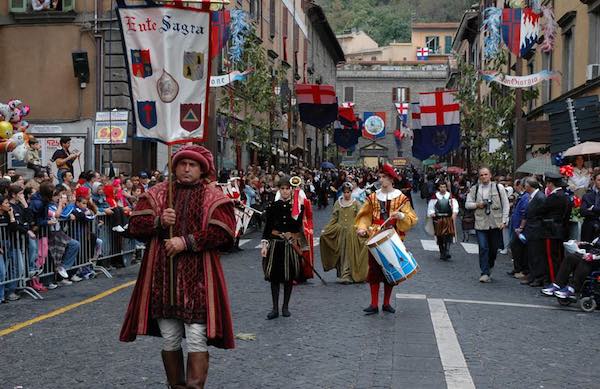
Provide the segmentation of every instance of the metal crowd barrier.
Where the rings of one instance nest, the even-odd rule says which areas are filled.
[[[124,266],[129,266],[135,258],[141,258],[143,245],[137,245],[135,240],[126,238],[122,234],[112,230],[115,225],[111,216],[100,214],[92,221],[60,220],[60,227],[63,232],[80,243],[79,253],[73,266],[64,269],[68,270],[90,266],[94,272],[100,272],[109,278],[113,277],[103,264],[106,261],[121,255]],[[44,299],[41,295],[27,283],[34,277],[41,279],[55,276],[56,270],[54,261],[49,252],[49,227],[40,228],[33,240],[27,234],[9,230],[7,224],[0,224],[0,246],[2,253],[0,260],[4,263],[5,273],[4,279],[0,279],[0,285],[16,283],[16,289],[26,293],[35,299]],[[37,253],[33,252],[37,245]],[[35,263],[33,269],[31,263]],[[33,272],[38,270],[37,275]]]

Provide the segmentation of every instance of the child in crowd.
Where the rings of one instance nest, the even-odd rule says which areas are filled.
[[[25,161],[27,164],[27,168],[34,170],[34,176],[44,171],[49,175],[48,167],[42,165],[40,153],[41,145],[37,139],[33,137],[29,137],[28,144],[29,144],[29,148],[25,156]]]
[[[92,257],[92,262],[98,259],[101,253],[102,244],[102,240],[97,237],[97,230],[96,215],[88,207],[88,199],[84,197],[77,197],[75,201],[75,207],[73,214],[77,223],[75,229],[74,238],[80,241],[87,240],[94,242],[94,245],[90,245],[84,246],[84,255]],[[81,268],[78,274],[82,279],[90,279],[96,276],[92,265],[88,265]]]

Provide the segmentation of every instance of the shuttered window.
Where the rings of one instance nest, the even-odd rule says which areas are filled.
[[[392,90],[392,101],[395,102],[410,102],[410,88],[406,87],[394,87]]]
[[[344,102],[354,102],[354,88],[352,87],[344,87]]]
[[[445,54],[449,54],[451,52],[452,46],[452,36],[445,36],[444,51]]]
[[[288,16],[289,12],[285,6],[281,9],[283,10],[282,21],[282,31],[283,53],[283,60],[287,62],[288,60],[287,51],[288,25]]]
[[[276,5],[276,1],[274,0],[270,0],[269,5],[269,29],[270,37],[272,40],[275,36],[276,32],[276,11],[275,7]]]
[[[299,34],[300,32],[299,27],[295,20],[294,21],[294,32],[293,30],[294,37],[294,51],[295,53],[299,52]]]

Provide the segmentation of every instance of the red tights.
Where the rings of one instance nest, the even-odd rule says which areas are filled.
[[[378,299],[380,284],[378,283],[370,283],[371,301],[371,306],[378,307]],[[393,287],[394,286],[384,283],[384,294],[383,305],[390,305],[390,299]]]

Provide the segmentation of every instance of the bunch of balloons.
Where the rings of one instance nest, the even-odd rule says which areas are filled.
[[[24,160],[27,149],[25,143],[27,139],[26,133],[29,123],[24,119],[30,112],[30,106],[23,103],[21,100],[16,99],[8,101],[8,103],[0,103],[0,153],[13,152],[13,156],[19,160]]]

